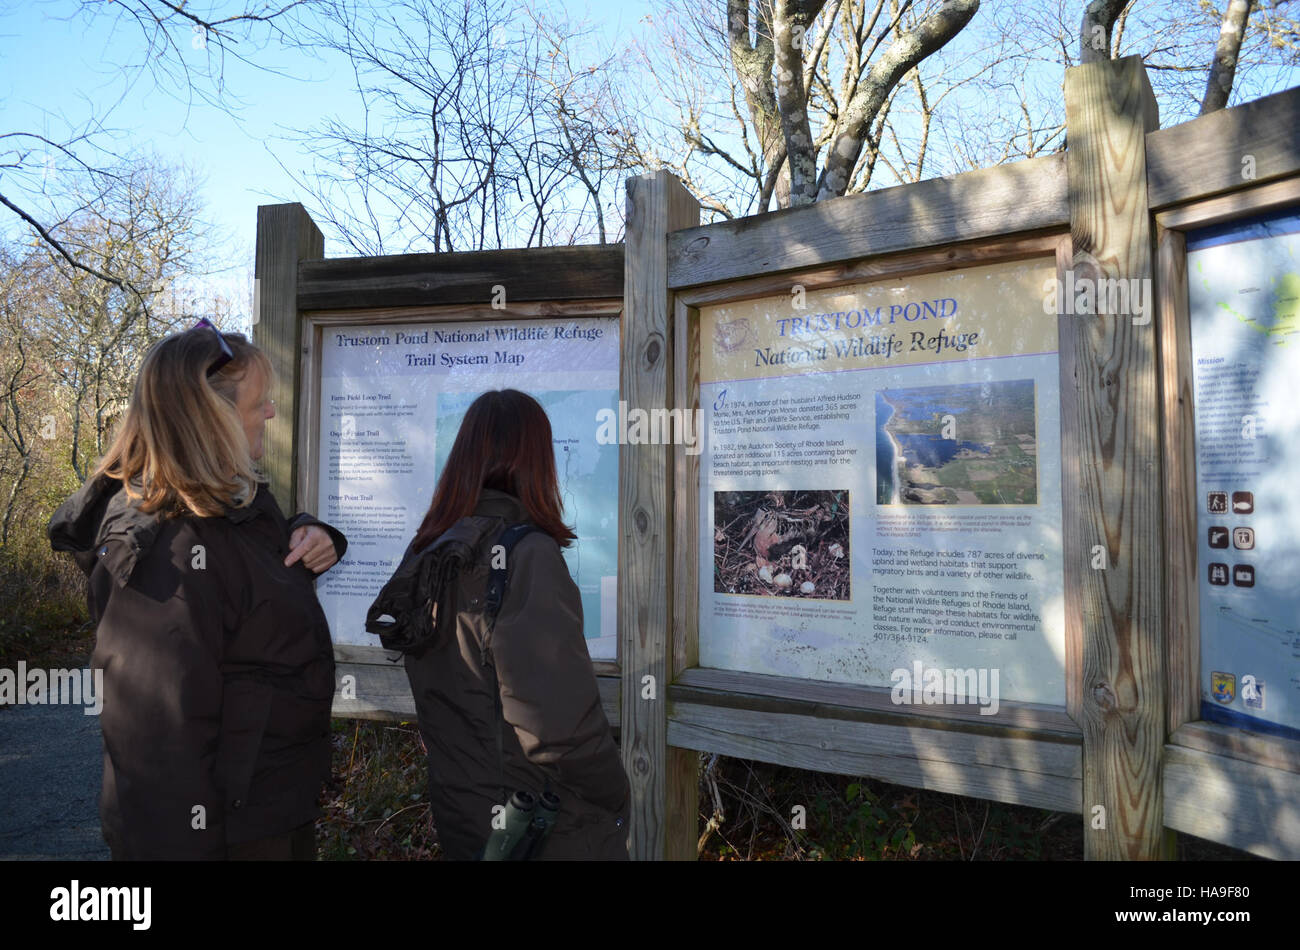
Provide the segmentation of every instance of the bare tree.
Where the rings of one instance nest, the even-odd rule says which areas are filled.
[[[7,300],[5,319],[13,328],[13,350],[21,355],[9,375],[19,395],[28,387],[19,375],[25,362],[38,359],[41,375],[53,383],[63,433],[57,443],[78,479],[86,478],[92,461],[104,452],[110,428],[129,398],[140,357],[153,342],[190,320],[197,299],[181,290],[188,279],[205,269],[209,237],[199,218],[198,186],[192,174],[146,156],[122,167],[111,167],[107,179],[116,186],[78,199],[88,207],[51,231],[62,251],[38,239],[16,266],[17,278],[29,291]],[[24,423],[16,401],[9,414],[20,433]],[[97,277],[99,273],[118,274],[129,289]]]
[[[129,274],[104,268],[105,262],[88,259],[60,238],[60,229],[70,220],[91,210],[99,195],[127,185],[121,170],[130,165],[131,155],[114,148],[114,132],[109,125],[114,110],[137,81],[147,74],[155,88],[192,104],[196,100],[235,113],[240,105],[223,80],[228,59],[254,64],[252,57],[273,39],[280,39],[317,0],[219,0],[199,8],[178,0],[81,0],[52,6],[64,13],[50,18],[81,23],[132,38],[113,47],[129,51],[119,65],[129,84],[116,101],[102,99],[96,111],[58,136],[28,129],[0,129],[0,172],[4,182],[0,204],[35,233],[67,265],[135,297],[147,307],[150,288],[136,285]],[[59,185],[68,178],[78,183],[75,192]],[[97,90],[101,97],[111,90]]]
[[[6,443],[0,451],[0,476],[8,487],[5,494],[3,515],[0,519],[0,548],[8,547],[13,518],[24,488],[32,472],[36,447],[40,434],[40,406],[37,390],[46,375],[29,352],[32,341],[26,309],[39,293],[25,278],[25,272],[10,248],[0,248],[0,325],[8,345],[0,353],[0,432]]]
[[[728,25],[733,62],[744,81],[750,112],[759,116],[758,128],[769,129],[780,123],[791,182],[789,204],[798,205],[846,194],[865,147],[873,154],[879,139],[873,139],[873,127],[898,83],[963,28],[978,9],[979,0],[944,0],[906,28],[903,19],[913,8],[911,0],[891,3],[887,14],[883,0],[860,5],[857,24],[852,18],[854,4],[836,0],[829,8],[823,0],[773,0],[770,7],[760,3],[757,35],[751,38],[748,0],[728,0]],[[826,110],[828,125],[822,137],[814,138],[810,116],[813,91],[835,17],[843,8],[854,43],[838,94],[823,79],[820,90],[830,108]],[[872,38],[873,28],[886,15],[888,24],[878,37]],[[827,147],[820,174],[817,170],[823,142]],[[824,11],[828,15],[817,30],[813,24]]]
[[[324,55],[343,56],[350,62],[364,116],[360,124],[333,120],[318,128],[293,130],[291,138],[306,145],[318,157],[311,174],[292,176],[316,198],[313,211],[359,253],[372,254],[419,250],[444,251],[611,240],[610,211],[616,207],[626,163],[621,156],[617,123],[606,125],[613,60],[576,57],[584,32],[552,9],[523,7],[509,0],[407,0],[378,8],[337,0],[323,7],[322,25],[302,41]]]
[[[633,117],[629,149],[644,168],[666,167],[678,175],[706,208],[721,218],[791,205],[792,167],[787,155],[790,136],[803,140],[805,119],[818,165],[810,176],[806,156],[799,174],[804,185],[815,176],[814,199],[1041,155],[1064,147],[1063,72],[1086,55],[1107,58],[1138,54],[1146,63],[1166,124],[1198,115],[1206,87],[1206,68],[1228,11],[1207,1],[1141,0],[1087,3],[1082,0],[1005,0],[983,5],[957,32],[890,85],[870,82],[888,71],[889,51],[906,49],[906,37],[922,35],[922,23],[944,12],[944,5],[887,0],[841,0],[781,6],[778,0],[714,0],[706,4],[669,1],[655,19],[656,35],[639,46],[644,68],[654,82],[640,99],[630,90],[620,114]],[[1256,0],[1241,43],[1231,95],[1245,100],[1283,88],[1296,60],[1296,24],[1283,13],[1290,0]],[[802,74],[795,76],[790,55],[780,58],[777,40],[781,29],[802,43]],[[869,124],[849,112],[854,98],[868,95]],[[843,192],[838,191],[850,153],[860,147]],[[782,124],[782,92],[792,121]],[[801,97],[807,103],[802,115],[793,106]]]
[[[887,143],[892,156],[882,159],[900,181],[915,180],[925,168],[930,123],[940,102],[986,65],[935,61],[929,59],[964,29],[980,5],[975,0],[735,0],[718,0],[711,6],[674,5],[661,28],[662,45],[645,44],[640,52],[646,68],[682,113],[675,124],[686,148],[674,154],[662,145],[665,129],[644,119],[638,130],[640,153],[647,166],[657,158],[678,174],[707,208],[725,216],[822,200],[868,187]],[[891,123],[891,113],[899,106],[917,134]],[[709,70],[724,72],[726,82],[710,84],[703,74]]]

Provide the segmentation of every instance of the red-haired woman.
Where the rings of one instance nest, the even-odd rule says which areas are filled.
[[[481,856],[491,832],[493,819],[515,790],[537,795],[548,789],[560,799],[560,810],[540,856],[549,859],[625,859],[630,788],[602,706],[584,637],[581,599],[560,551],[576,538],[562,520],[550,422],[541,406],[529,396],[514,390],[485,392],[470,404],[411,551],[421,549],[454,529],[473,538],[474,561],[459,576],[454,633],[406,662],[428,758],[430,805],[442,848],[447,858],[467,860]],[[507,526],[527,522],[539,529],[522,537],[509,556],[507,588],[489,638],[484,605],[494,548]]]

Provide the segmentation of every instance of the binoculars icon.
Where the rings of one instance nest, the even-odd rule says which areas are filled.
[[[482,861],[521,861],[538,858],[559,811],[560,799],[549,791],[536,796],[527,791],[519,790],[513,793],[505,807],[503,827],[494,827],[486,845]]]

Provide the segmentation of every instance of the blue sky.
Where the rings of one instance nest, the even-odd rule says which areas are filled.
[[[197,100],[187,104],[185,88],[160,87],[149,73],[124,74],[120,66],[144,61],[144,42],[138,27],[123,17],[114,31],[114,18],[103,8],[115,0],[91,0],[82,14],[77,0],[0,0],[0,132],[13,130],[44,131],[60,140],[117,101],[105,124],[122,132],[115,146],[121,150],[152,148],[168,161],[188,163],[206,182],[202,190],[206,217],[221,230],[223,257],[233,263],[251,260],[257,205],[286,200],[311,200],[277,164],[276,157],[293,170],[305,170],[311,160],[299,145],[284,140],[282,126],[312,128],[331,115],[345,120],[359,113],[350,67],[342,59],[322,60],[272,45],[251,55],[275,73],[228,61],[223,75],[231,96],[245,103],[233,116]],[[600,25],[611,46],[627,41],[657,6],[652,0],[597,0],[563,4],[569,17]],[[1294,84],[1294,77],[1284,70],[1271,70],[1267,82],[1255,83],[1247,98]],[[1059,99],[1060,68],[1052,66],[1040,78],[1041,93],[1054,102]],[[189,7],[200,11],[256,4],[259,0],[191,0]],[[984,4],[980,16],[985,29],[999,30],[995,3]],[[14,234],[18,227],[14,216],[0,207],[0,234]],[[1211,23],[1195,57],[1207,62],[1215,31]],[[354,254],[326,233],[326,255]],[[1017,111],[1014,97],[1003,104],[999,96],[992,109],[999,114]],[[977,42],[977,33],[969,29],[958,42]],[[1162,120],[1182,121],[1162,107]],[[197,63],[205,53],[193,50]],[[0,173],[0,192],[7,183]],[[1043,0],[1044,11],[1055,4]]]
[[[275,159],[298,171],[309,162],[299,146],[281,140],[281,125],[309,128],[330,114],[346,118],[357,105],[352,73],[344,60],[322,61],[294,51],[269,46],[251,58],[284,74],[278,75],[230,61],[223,72],[229,91],[245,105],[232,116],[200,101],[187,102],[185,89],[160,88],[146,71],[129,78],[120,66],[142,62],[145,43],[138,27],[123,20],[115,31],[107,14],[78,14],[75,0],[0,0],[0,104],[3,108],[3,130],[42,131],[58,141],[121,98],[105,124],[123,133],[115,145],[122,149],[153,147],[165,160],[189,163],[206,182],[203,191],[207,218],[217,226],[238,257],[245,243],[251,256],[258,205],[285,200],[306,200]],[[652,7],[651,0],[601,0],[596,5],[565,3],[569,15],[602,25],[610,37],[625,36]],[[13,233],[15,219],[5,208],[0,233]],[[331,244],[327,234],[326,255],[350,253]],[[192,9],[207,9],[211,3],[189,4]]]

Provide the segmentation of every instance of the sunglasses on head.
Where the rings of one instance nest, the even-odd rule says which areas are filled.
[[[221,347],[221,353],[218,357],[206,371],[206,376],[210,378],[228,363],[234,359],[234,355],[220,330],[206,318],[200,318],[192,329],[208,328],[212,330],[216,335]]]

